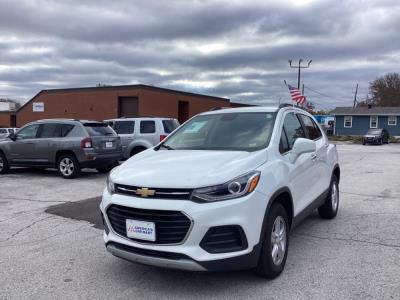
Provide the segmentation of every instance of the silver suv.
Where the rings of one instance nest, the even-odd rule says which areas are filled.
[[[144,117],[139,117],[137,118],[128,118],[110,119],[105,121],[110,125],[121,138],[123,150],[123,157],[128,158],[138,153],[156,145],[180,125],[178,120],[170,118]]]
[[[113,168],[121,157],[122,151],[121,142],[114,130],[105,123],[94,121],[83,121],[67,119],[51,119],[47,120],[41,120],[30,123],[21,128],[16,134],[11,133],[8,137],[0,142],[0,174],[6,173],[11,166],[19,166],[41,168],[50,168],[55,167],[63,178],[73,178],[79,175],[81,168],[95,168],[100,172],[107,172]]]
[[[0,128],[0,138],[5,138],[11,133],[15,133],[17,130],[17,128]]]

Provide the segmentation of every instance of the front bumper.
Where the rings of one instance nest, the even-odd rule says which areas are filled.
[[[260,246],[260,237],[262,225],[267,203],[267,196],[257,191],[238,199],[209,203],[200,204],[185,200],[148,199],[115,194],[111,195],[105,190],[103,194],[103,199],[100,207],[105,219],[106,225],[110,230],[108,234],[104,232],[104,241],[108,251],[114,255],[131,261],[149,265],[186,270],[199,271],[215,271],[254,268],[258,261]],[[112,228],[107,216],[107,208],[112,204],[142,209],[157,210],[168,210],[179,211],[188,216],[192,221],[192,226],[185,239],[182,243],[170,245],[152,244],[130,240],[116,233]],[[247,239],[247,248],[239,251],[220,253],[210,253],[200,247],[200,243],[207,232],[210,228],[225,225],[237,225],[242,228]],[[159,253],[167,253],[181,255],[177,258],[160,257]]]

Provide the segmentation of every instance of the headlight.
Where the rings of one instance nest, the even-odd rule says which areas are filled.
[[[108,176],[106,181],[108,193],[109,192],[111,195],[114,194],[115,190],[115,188],[114,184],[110,178],[110,176]]]
[[[192,194],[192,200],[196,201],[209,202],[219,201],[238,198],[248,194],[254,191],[259,181],[260,175],[260,171],[254,171],[244,175],[236,178],[226,183],[220,185],[208,187],[203,188],[195,189]]]

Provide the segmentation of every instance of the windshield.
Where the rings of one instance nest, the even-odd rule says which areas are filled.
[[[248,151],[256,151],[266,147],[269,143],[272,132],[276,113],[231,113],[219,114],[201,115],[194,118],[181,127],[171,136],[161,145],[168,149],[179,150],[225,150]]]
[[[366,133],[368,134],[375,135],[380,135],[381,134],[381,130],[379,129],[375,129],[374,130],[370,130]]]

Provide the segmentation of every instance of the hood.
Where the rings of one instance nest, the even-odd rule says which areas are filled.
[[[177,150],[161,150],[157,151],[150,149],[131,158],[118,167],[113,170],[110,175],[113,182],[133,186],[163,188],[195,188],[215,185],[224,183],[239,176],[255,169],[267,160],[267,154],[266,150],[254,152],[230,151]]]

